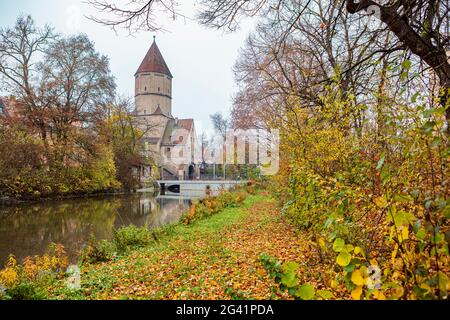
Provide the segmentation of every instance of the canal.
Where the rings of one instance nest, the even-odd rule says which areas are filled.
[[[175,195],[161,195],[148,192],[140,192],[134,194],[105,196],[48,201],[44,202],[21,204],[10,206],[0,206],[0,266],[4,264],[10,253],[14,254],[20,263],[25,257],[43,254],[51,243],[58,243],[64,245],[71,263],[75,263],[79,251],[87,241],[92,233],[97,239],[112,239],[113,230],[123,226],[133,225],[153,228],[177,222],[185,211],[189,208],[191,201],[191,196]]]

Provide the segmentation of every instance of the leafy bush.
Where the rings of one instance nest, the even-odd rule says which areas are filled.
[[[91,236],[88,243],[86,245],[82,250],[80,254],[80,258],[79,258],[82,263],[93,263],[104,262],[109,261],[113,259],[117,250],[115,244],[109,241],[105,240],[97,241],[95,237]]]
[[[143,247],[151,243],[154,238],[153,237],[151,232],[148,228],[144,227],[137,227],[134,225],[129,225],[131,226],[123,227],[114,231],[114,237],[113,242],[119,252],[123,253],[127,251],[131,248],[138,248]]]
[[[55,145],[46,145],[34,135],[27,132],[24,128],[15,126],[5,127],[0,127],[0,166],[0,194],[21,199],[35,199],[46,197],[70,194],[80,194],[91,193],[120,188],[120,184],[116,179],[116,170],[113,153],[108,146],[96,146],[95,157],[89,154],[84,157],[79,154],[82,150],[72,149]],[[84,158],[82,163],[69,165],[65,158]],[[76,157],[69,154],[76,153]]]
[[[39,288],[34,282],[28,281],[24,281],[11,288],[6,289],[2,297],[0,293],[0,299],[9,300],[45,300],[47,297],[43,289]]]
[[[36,281],[48,275],[52,276],[61,277],[65,275],[66,270],[68,266],[68,259],[65,251],[62,245],[55,244],[51,244],[49,248],[47,253],[41,256],[27,257],[23,263],[22,270],[28,279]]]
[[[276,283],[278,283],[281,290],[283,291],[287,290],[290,295],[296,299],[304,300],[321,299],[329,299],[333,298],[332,292],[325,290],[319,290],[316,292],[315,288],[310,284],[301,284],[297,276],[299,265],[295,262],[288,262],[283,264],[267,254],[263,253],[259,257],[262,264],[269,273],[270,277],[274,279]]]
[[[281,152],[287,155],[282,161],[279,173],[273,180],[273,190],[281,205],[283,214],[306,235],[313,240],[317,253],[310,253],[310,259],[319,259],[327,271],[328,285],[343,298],[364,299],[447,299],[450,288],[450,266],[449,243],[446,237],[450,230],[450,202],[448,184],[449,171],[448,158],[450,151],[443,107],[431,107],[425,103],[413,106],[378,107],[384,111],[379,114],[378,132],[368,125],[364,134],[357,135],[343,129],[351,126],[351,119],[344,116],[336,121],[335,114],[347,114],[348,103],[325,96],[320,116],[316,117],[299,107],[294,114],[304,123],[301,134],[288,127],[283,128]]]
[[[46,297],[43,287],[56,280],[64,277],[68,263],[66,254],[63,246],[52,244],[47,254],[41,256],[27,257],[22,265],[17,264],[16,259],[11,254],[5,267],[0,270],[0,299],[27,300],[45,299]]]
[[[134,225],[131,225],[114,230],[113,241],[101,240],[99,241],[92,235],[80,254],[80,262],[85,263],[96,263],[109,261],[115,258],[117,254],[123,255],[130,251],[130,249],[135,249],[147,246],[154,241],[157,240],[160,235],[173,232],[173,226],[168,226],[150,231],[147,227],[138,227]]]

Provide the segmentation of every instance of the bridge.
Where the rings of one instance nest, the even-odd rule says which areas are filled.
[[[166,190],[177,193],[186,194],[193,194],[204,195],[207,188],[213,192],[218,191],[224,189],[226,190],[238,185],[242,185],[247,183],[247,180],[159,180],[157,181],[162,191]]]

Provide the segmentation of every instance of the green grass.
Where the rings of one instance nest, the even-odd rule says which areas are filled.
[[[237,207],[230,207],[226,208],[219,213],[203,219],[190,225],[176,224],[170,234],[170,237],[183,237],[187,239],[194,237],[200,233],[205,234],[215,232],[233,224],[247,214],[247,209],[257,202],[267,199],[267,196],[257,195],[251,195],[246,198],[241,206]]]

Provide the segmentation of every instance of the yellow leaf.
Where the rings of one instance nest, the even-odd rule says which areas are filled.
[[[394,294],[393,296],[398,299],[399,299],[403,296],[404,292],[404,291],[403,287],[399,286],[398,286],[394,288]]]
[[[362,286],[358,286],[356,287],[352,290],[351,295],[354,300],[360,300],[360,299],[362,292]]]
[[[383,293],[378,290],[374,290],[376,291],[373,291],[373,295],[375,299],[380,300],[385,300],[386,298]]]
[[[375,266],[378,265],[377,260],[376,259],[372,259],[368,262],[370,262],[370,264]]]
[[[339,265],[344,267],[348,265],[349,264],[351,260],[351,255],[347,252],[342,250],[336,259],[336,261]]]
[[[385,198],[383,197],[378,197],[374,199],[375,204],[380,208],[382,208],[386,206],[387,202]]]
[[[407,239],[408,239],[409,233],[409,232],[408,228],[403,226],[401,229],[401,231],[398,237],[399,242],[401,243]]]
[[[337,282],[335,280],[331,280],[330,283],[330,287],[334,289],[337,287]]]
[[[394,249],[392,252],[391,256],[391,260],[393,264],[395,261],[396,256],[397,254],[398,248],[398,244],[395,244]]]
[[[355,269],[357,270],[354,270],[351,277],[351,281],[358,286],[363,286],[364,284],[364,278],[363,278],[360,270],[359,269]]]

